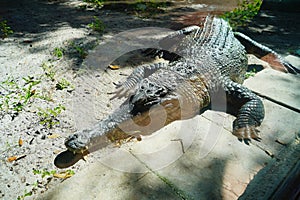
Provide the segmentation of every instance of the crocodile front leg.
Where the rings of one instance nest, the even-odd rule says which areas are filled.
[[[110,94],[114,94],[114,95],[111,99],[117,98],[128,97],[132,94],[134,93],[136,87],[141,80],[149,76],[155,72],[159,69],[164,68],[166,68],[168,64],[164,62],[158,62],[160,63],[145,64],[137,67],[127,78],[123,83],[117,83],[116,86],[116,91]]]
[[[233,135],[237,136],[241,140],[248,141],[246,140],[254,139],[259,140],[260,138],[256,127],[260,125],[263,120],[264,116],[264,107],[262,102],[258,96],[245,87],[228,79],[224,82],[224,86],[227,98],[228,106],[227,111],[237,117],[233,123]]]

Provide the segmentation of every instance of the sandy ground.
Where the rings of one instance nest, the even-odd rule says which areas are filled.
[[[175,5],[170,9],[149,18],[134,12],[126,13],[126,7],[121,5],[115,6],[105,6],[101,9],[81,8],[82,2],[73,0],[57,1],[27,1],[21,0],[11,1],[7,0],[0,3],[0,17],[7,20],[10,27],[14,30],[14,34],[0,41],[0,65],[1,97],[2,107],[0,114],[0,199],[21,199],[27,196],[34,197],[63,181],[65,176],[82,169],[94,159],[90,159],[86,162],[81,161],[67,170],[62,170],[55,167],[53,161],[57,154],[65,149],[63,142],[65,137],[77,130],[88,127],[109,113],[120,104],[120,101],[110,101],[107,93],[115,88],[113,83],[125,78],[124,74],[129,74],[139,58],[126,56],[118,62],[129,67],[122,70],[109,70],[105,72],[98,70],[91,71],[81,66],[85,57],[94,47],[118,33],[135,28],[152,27],[159,27],[176,29],[187,25],[200,18],[209,11],[229,10],[234,5],[192,6],[187,5],[183,6]],[[263,11],[249,27],[242,31],[285,55],[289,53],[295,54],[300,47],[299,24],[295,24],[294,20],[299,18],[299,13],[286,13]],[[93,20],[93,16],[99,16],[106,26],[104,34],[93,32],[87,25]],[[55,48],[63,49],[63,55],[60,59],[53,53]],[[65,87],[59,88],[65,80],[71,84]],[[16,112],[16,108],[22,109]]]

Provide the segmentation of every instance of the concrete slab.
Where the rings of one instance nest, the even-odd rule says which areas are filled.
[[[268,145],[269,150],[276,152],[280,149],[280,146],[284,146],[294,142],[295,138],[297,138],[297,134],[299,134],[300,130],[300,114],[296,112],[282,106],[279,106],[275,103],[271,102],[267,100],[263,100],[264,105],[266,114],[265,113],[265,118],[260,128],[262,138]]]
[[[224,128],[221,135],[215,146],[206,158],[202,158],[197,155],[201,149],[199,135],[189,150],[177,161],[171,165],[157,172],[166,177],[180,188],[188,193],[194,199],[237,199],[244,191],[248,183],[250,182],[254,175],[267,165],[274,160],[281,159],[287,155],[279,153],[296,140],[296,134],[299,130],[300,125],[299,123],[300,115],[283,107],[277,105],[264,99],[264,103],[266,110],[266,117],[260,129],[262,136],[262,141],[258,143],[253,141],[251,145],[248,146],[240,142],[228,131],[234,118],[229,115],[211,111],[202,115],[210,121],[217,115],[222,115],[226,118]],[[295,119],[295,123],[287,127],[286,124],[291,119]],[[286,116],[280,118],[277,116]]]
[[[182,157],[174,163],[163,169],[158,171],[159,174],[167,178],[176,185],[187,193],[191,199],[236,199],[244,190],[246,186],[250,181],[255,173],[261,169],[270,158],[262,151],[254,146],[248,146],[238,141],[231,133],[224,129],[220,133],[220,135],[214,147],[207,156],[203,157],[201,154],[203,138],[203,134],[200,134],[210,130],[201,129],[192,145]],[[209,120],[199,120],[200,124],[212,123]],[[212,126],[217,126],[216,124],[212,124]]]
[[[270,69],[266,69],[259,72],[252,78],[246,80],[244,85],[255,92],[267,97],[278,102],[278,103],[282,103],[295,109],[299,111],[300,109],[300,94],[299,90],[300,86],[300,75],[293,75],[280,72]]]
[[[98,162],[90,165],[84,170],[62,183],[52,190],[51,190],[37,199],[42,200],[62,200],[103,199],[115,200],[126,199],[138,200],[143,199],[178,199],[177,195],[172,190],[172,189],[162,182],[157,176],[150,172],[141,174],[133,173],[126,173],[111,169]]]

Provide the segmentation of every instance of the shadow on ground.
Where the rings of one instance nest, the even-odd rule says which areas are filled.
[[[291,53],[294,54],[295,50],[300,49],[300,32],[299,34],[300,27],[300,23],[295,22],[300,18],[300,12],[289,12],[266,10],[261,10],[258,15],[252,21],[249,26],[240,28],[239,31],[244,33],[259,42],[283,54]]]

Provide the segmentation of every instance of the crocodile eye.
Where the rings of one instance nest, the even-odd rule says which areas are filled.
[[[160,95],[161,94],[161,90],[155,92],[156,95]]]

